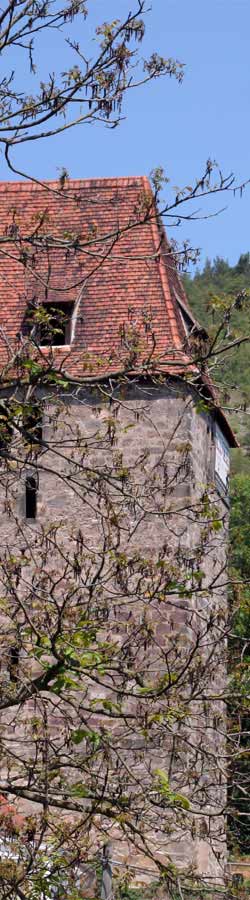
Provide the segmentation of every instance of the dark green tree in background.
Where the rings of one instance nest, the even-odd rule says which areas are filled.
[[[230,842],[233,853],[250,854],[250,717],[249,704],[250,682],[250,473],[234,474],[231,487],[231,522],[230,533],[232,580],[231,599],[233,612],[232,633],[229,643],[230,672],[232,688],[232,703],[229,707],[229,739],[235,746],[234,762],[231,768],[229,780],[229,794],[232,813],[229,818]]]
[[[249,418],[250,404],[250,356],[248,336],[250,332],[250,253],[241,254],[236,266],[230,266],[227,261],[218,257],[212,262],[207,259],[202,272],[197,271],[194,278],[184,276],[185,285],[191,306],[211,335],[215,334],[224,315],[224,337],[234,342],[243,333],[247,339],[230,356],[230,367],[227,356],[216,368],[216,378],[224,403],[242,445],[240,450],[234,451],[232,458],[230,537],[230,556],[231,574],[230,601],[231,633],[229,639],[229,665],[231,685],[231,699],[229,703],[229,742],[234,748],[234,762],[230,769],[229,786],[229,798],[231,809],[229,820],[229,842],[233,854],[250,854],[250,720],[249,707],[250,685],[250,426]]]

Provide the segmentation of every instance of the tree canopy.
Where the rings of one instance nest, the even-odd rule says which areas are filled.
[[[232,701],[230,705],[229,731],[235,734],[235,760],[232,766],[229,788],[230,798],[233,808],[239,812],[239,817],[230,816],[231,848],[234,853],[249,854],[249,714],[249,649],[250,627],[249,607],[250,593],[250,564],[249,523],[250,519],[249,402],[250,370],[249,339],[230,358],[230,372],[226,356],[222,366],[217,367],[217,380],[235,430],[241,441],[242,449],[234,452],[232,458],[230,533],[231,590],[232,632],[230,640],[230,658],[229,665],[232,681]],[[185,277],[185,285],[191,305],[196,314],[212,334],[223,313],[230,311],[234,300],[238,297],[238,304],[226,322],[227,338],[243,334],[247,337],[250,333],[249,285],[250,255],[246,253],[241,255],[236,266],[230,266],[226,260],[217,258],[212,262],[207,260],[202,272],[197,271],[194,278]]]

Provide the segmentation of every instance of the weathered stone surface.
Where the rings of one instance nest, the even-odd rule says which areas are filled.
[[[197,515],[197,502],[214,480],[214,447],[212,418],[208,412],[197,413],[195,393],[183,384],[174,381],[162,386],[147,384],[128,387],[111,407],[91,393],[83,393],[73,400],[65,398],[55,426],[56,405],[51,401],[44,414],[44,439],[48,445],[40,460],[37,520],[25,522],[25,479],[29,464],[18,464],[9,488],[10,512],[6,512],[6,478],[3,467],[1,473],[1,505],[0,540],[2,549],[15,546],[21,547],[23,538],[15,521],[16,515],[26,533],[29,528],[32,535],[52,521],[59,530],[65,550],[71,552],[71,535],[81,528],[87,546],[97,551],[102,535],[102,524],[97,499],[89,494],[83,470],[78,465],[82,450],[76,451],[72,460],[72,444],[79,429],[79,446],[85,440],[93,443],[82,462],[89,467],[113,466],[112,436],[106,439],[107,427],[114,431],[115,450],[123,454],[121,464],[128,468],[136,465],[136,480],[133,484],[134,502],[129,498],[123,509],[125,530],[120,545],[132,554],[137,550],[149,559],[154,559],[160,548],[170,563],[173,556],[189,565],[191,584],[193,551],[201,543],[201,563],[204,591],[197,597],[195,592],[188,602],[175,596],[163,604],[153,603],[148,612],[154,631],[156,643],[155,653],[151,647],[149,662],[152,672],[159,669],[157,645],[175,653],[175,636],[178,636],[178,648],[186,653],[201,625],[201,619],[206,624],[211,613],[220,607],[222,619],[226,612],[223,568],[225,563],[228,510],[219,496],[214,493],[214,499],[224,520],[224,527],[204,538],[203,556],[201,532],[205,524]],[[222,770],[216,770],[214,752],[219,757],[223,752],[223,730],[225,726],[225,711],[221,701],[211,702],[198,697],[191,708],[183,729],[176,727],[176,754],[171,763],[171,777],[174,790],[185,787],[187,796],[198,780],[196,807],[192,834],[181,825],[176,833],[159,842],[159,858],[164,862],[168,856],[182,867],[191,864],[198,873],[217,879],[222,879],[226,852],[225,834],[223,816],[216,816],[225,799],[225,777]],[[166,737],[165,743],[157,752],[141,744],[142,760],[137,763],[138,774],[146,772],[151,752],[154,766],[170,768],[170,742]],[[208,679],[207,696],[215,686],[217,695],[223,688],[225,677],[224,662],[219,648],[214,653],[214,686]],[[215,715],[221,717],[222,737],[215,748],[219,730],[212,725]],[[107,627],[119,640],[119,629],[113,618]],[[211,747],[211,759],[202,756],[202,742]],[[110,490],[119,510],[119,495],[114,485]],[[21,721],[16,724],[17,744],[24,727]],[[114,835],[115,852],[121,851],[121,839]],[[139,619],[143,612],[143,603],[138,602],[136,614]],[[217,577],[217,584],[211,593],[208,585]],[[155,833],[151,839],[156,848],[159,835]],[[143,464],[139,467],[138,458],[148,454]],[[208,654],[208,646],[204,639],[203,655]],[[60,449],[60,455],[53,448],[53,441]],[[185,786],[183,770],[187,769],[187,781]],[[154,491],[153,509],[151,501],[152,484]],[[184,685],[182,698],[184,703],[186,690]],[[95,437],[101,431],[103,440]],[[143,510],[141,516],[139,499]]]

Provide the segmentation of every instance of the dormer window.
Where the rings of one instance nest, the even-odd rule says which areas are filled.
[[[51,301],[37,302],[32,301],[27,308],[22,325],[22,335],[31,337],[34,342],[42,347],[48,346],[55,347],[70,345],[72,337],[72,322],[75,302],[71,301],[56,300]]]
[[[62,301],[60,302],[55,301],[51,302],[47,302],[39,306],[40,320],[38,324],[38,339],[40,346],[60,346],[69,345],[71,342],[72,320],[73,311],[74,307],[74,303],[69,301],[66,302]]]

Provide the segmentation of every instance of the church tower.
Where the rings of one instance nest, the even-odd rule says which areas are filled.
[[[229,452],[236,442],[220,407],[206,367],[209,340],[190,310],[148,181],[143,177],[69,182],[60,190],[57,184],[10,183],[0,185],[1,229],[7,240],[1,249],[0,276],[2,287],[0,343],[1,386],[0,449],[2,638],[0,792],[32,823],[33,837],[39,830],[54,859],[60,850],[68,860],[74,858],[84,874],[99,847],[110,839],[116,861],[156,881],[157,866],[183,883],[200,877],[211,886],[223,883],[226,855],[225,820],[226,796],[225,704],[226,655],[225,626],[227,606],[225,569],[227,546]]]

